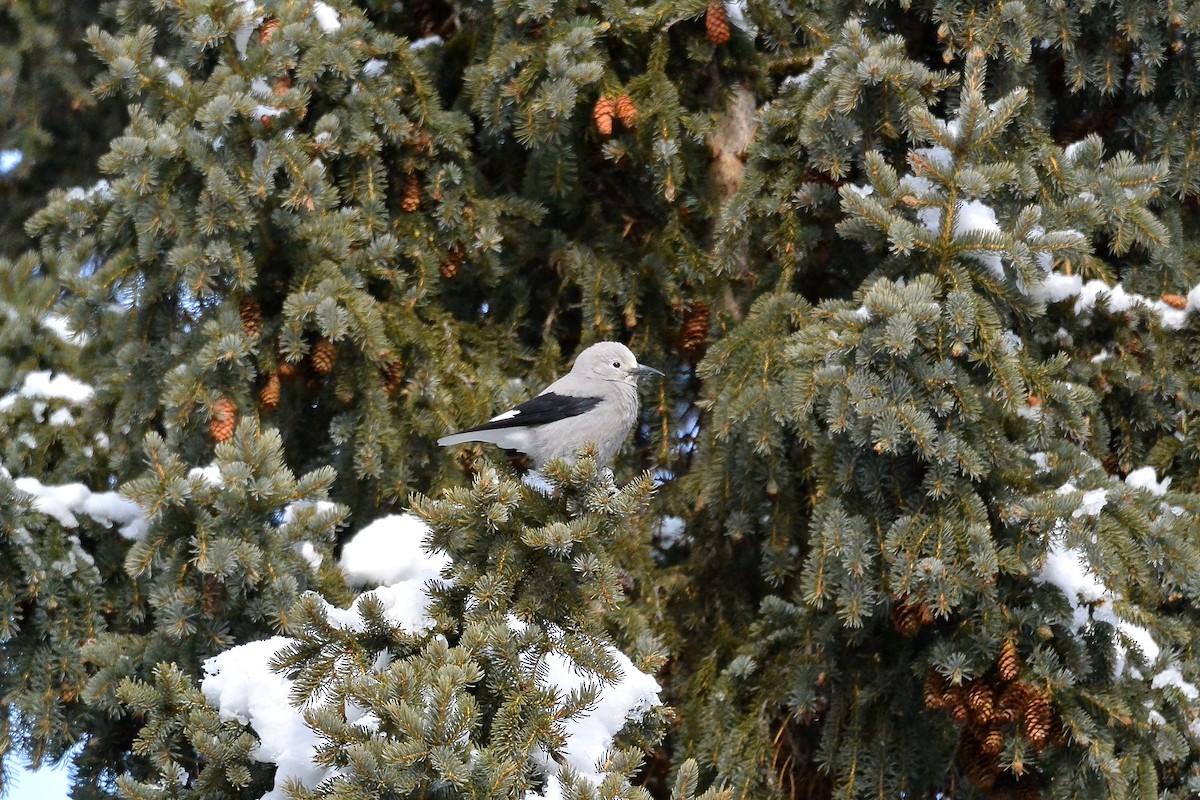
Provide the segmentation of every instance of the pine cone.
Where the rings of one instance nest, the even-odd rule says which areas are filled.
[[[1035,692],[1025,707],[1022,722],[1022,730],[1035,752],[1042,750],[1050,738],[1053,714],[1049,699],[1043,694]]]
[[[410,213],[416,212],[420,208],[421,198],[421,194],[419,182],[416,175],[409,174],[401,205],[402,212]]]
[[[1177,310],[1186,310],[1188,302],[1187,297],[1179,294],[1163,294],[1160,299],[1167,305]]]
[[[989,791],[993,788],[1000,773],[996,758],[983,752],[980,743],[972,736],[964,733],[961,743],[960,752],[968,779],[984,792]]]
[[[962,691],[962,687],[954,687],[960,690],[952,694],[953,700],[952,699],[951,717],[956,723],[963,724],[968,722],[970,715],[969,707],[966,701],[967,697],[965,691]]]
[[[333,369],[336,363],[337,353],[335,345],[323,337],[317,340],[311,355],[312,370],[319,375],[328,375]]]
[[[721,46],[727,43],[731,37],[731,30],[727,11],[722,0],[710,0],[705,17],[706,30],[709,41],[715,46]]]
[[[403,378],[403,362],[397,357],[391,356],[384,362],[380,368],[381,375],[385,391],[389,394],[393,392],[400,384]]]
[[[985,683],[978,681],[971,686],[968,696],[968,705],[975,723],[981,725],[990,722],[994,714],[995,702],[995,695],[993,689]]]
[[[260,391],[260,401],[262,406],[268,410],[273,410],[277,408],[279,404],[281,395],[281,381],[278,373],[272,373]]]
[[[445,280],[451,280],[457,277],[459,269],[463,260],[463,253],[456,246],[449,250],[446,260],[442,264],[440,270],[441,277]]]
[[[982,791],[989,792],[995,785],[999,773],[993,768],[981,761],[972,761],[967,766],[966,773],[969,780]]]
[[[631,130],[636,128],[639,114],[638,109],[632,98],[629,94],[626,93],[617,98],[615,105],[615,111],[617,116],[626,128]]]
[[[281,378],[290,378],[295,376],[298,371],[297,365],[293,362],[287,361],[282,361],[278,364],[277,373]]]
[[[997,660],[997,670],[999,678],[1003,681],[1008,682],[1016,679],[1020,672],[1021,664],[1017,648],[1013,639],[1006,638],[1001,647]]]
[[[709,310],[706,304],[702,301],[697,300],[690,304],[686,312],[681,334],[681,349],[690,355],[696,355],[702,352],[707,342],[709,323]]]
[[[1004,737],[1002,732],[999,728],[991,727],[986,732],[980,742],[980,750],[985,755],[994,756],[1000,753],[1003,748],[1004,742]]]
[[[913,603],[902,597],[893,608],[893,626],[902,635],[909,638],[916,636],[923,626],[925,619],[929,618],[928,608],[922,603]]]
[[[593,117],[597,130],[604,136],[611,136],[613,129],[613,122],[616,111],[616,107],[613,101],[606,97],[600,97],[596,102],[593,111]]]
[[[932,710],[939,710],[947,707],[947,695],[949,684],[943,675],[935,669],[930,669],[927,673],[924,690],[924,700],[926,707]]]
[[[248,337],[256,339],[260,336],[263,330],[263,319],[260,305],[253,296],[244,296],[241,300],[239,306],[239,312],[244,331]]]
[[[999,722],[1013,722],[1019,719],[1025,708],[1028,694],[1032,689],[1028,684],[1018,681],[1005,688],[998,699],[994,715],[994,719]]]
[[[261,44],[265,44],[269,43],[281,25],[276,17],[269,17],[263,22],[259,28],[259,39]]]
[[[232,401],[225,397],[221,397],[212,407],[209,425],[210,435],[215,442],[220,443],[228,440],[232,437],[236,422],[236,407]]]

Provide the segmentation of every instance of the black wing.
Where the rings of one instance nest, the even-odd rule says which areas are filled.
[[[518,427],[537,426],[577,416],[593,409],[601,403],[602,398],[569,396],[548,392],[536,396],[527,401],[516,406],[500,418],[464,432],[473,432]]]

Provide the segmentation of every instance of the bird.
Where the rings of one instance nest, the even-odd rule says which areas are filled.
[[[578,355],[570,371],[534,397],[493,417],[483,425],[439,438],[437,444],[444,447],[469,442],[484,442],[524,454],[539,470],[553,459],[572,461],[586,444],[595,444],[599,464],[605,465],[616,455],[637,418],[639,382],[650,377],[664,377],[658,369],[639,364],[633,353],[622,343],[607,341],[593,344]]]

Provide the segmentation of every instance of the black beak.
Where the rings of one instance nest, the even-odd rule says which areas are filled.
[[[650,377],[664,377],[663,373],[658,370],[648,366],[640,365],[631,370],[631,374],[637,378],[640,381]]]

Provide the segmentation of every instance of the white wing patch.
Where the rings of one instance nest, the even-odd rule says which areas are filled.
[[[510,410],[497,415],[490,419],[489,422],[496,422],[514,418],[518,416],[521,412],[515,409]]]

